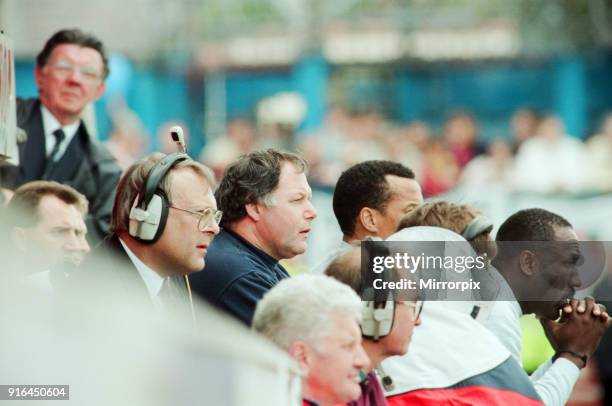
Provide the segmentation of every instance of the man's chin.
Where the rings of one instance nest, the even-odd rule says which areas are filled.
[[[288,259],[302,254],[306,252],[307,247],[307,243],[305,242],[301,242],[303,243],[296,244],[291,247],[291,254],[286,258]]]
[[[356,387],[346,388],[346,390],[341,393],[336,393],[336,404],[346,404],[350,402],[358,399],[361,395],[361,387],[356,383]],[[352,381],[350,385],[353,385]]]
[[[189,270],[189,273],[199,272],[203,270],[204,269],[206,265],[205,261],[202,261],[201,263],[193,267]]]
[[[347,402],[347,403],[351,401],[356,400],[361,396],[361,385],[360,387],[359,383],[352,383],[353,386],[350,397],[351,397]]]
[[[202,271],[205,267],[205,262],[202,257],[197,260],[192,261],[194,262],[180,264],[180,267],[177,263],[173,268],[175,271],[175,275],[187,275],[198,272]]]
[[[59,109],[63,113],[67,115],[79,115],[86,106],[86,103],[85,105],[80,101],[75,101],[69,100],[71,101],[62,101],[61,106],[60,104]]]

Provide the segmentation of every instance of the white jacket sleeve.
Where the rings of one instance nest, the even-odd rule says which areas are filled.
[[[559,358],[553,364],[551,359],[541,365],[530,377],[538,394],[543,402],[547,406],[562,406],[566,404],[568,400],[574,385],[579,377],[580,371],[576,365],[567,359]]]

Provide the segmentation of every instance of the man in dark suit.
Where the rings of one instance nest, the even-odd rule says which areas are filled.
[[[103,45],[99,40],[76,29],[58,31],[47,42],[37,57],[35,76],[40,98],[17,101],[18,126],[27,132],[27,140],[19,145],[20,175],[19,184],[35,180],[54,180],[71,186],[86,196],[91,205],[86,221],[91,242],[98,242],[108,233],[114,192],[120,177],[121,171],[109,151],[92,137],[80,117],[85,107],[102,96],[105,89],[104,80],[109,74],[107,57]]]
[[[162,307],[170,301],[174,304],[185,305],[190,294],[185,275],[202,270],[204,266],[204,256],[213,237],[218,234],[221,214],[218,210],[213,192],[214,180],[211,170],[183,154],[164,155],[156,153],[130,166],[118,185],[113,211],[111,228],[112,234],[92,254],[91,258],[82,265],[83,271],[94,278],[103,278],[104,293],[133,298],[137,301]],[[89,285],[99,285],[90,281]]]

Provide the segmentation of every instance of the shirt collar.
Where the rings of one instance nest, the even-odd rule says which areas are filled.
[[[65,138],[60,147],[58,154],[59,157],[64,153],[67,147],[76,134],[80,125],[80,119],[63,127],[59,122],[45,106],[41,104],[41,110],[44,132],[45,130],[45,141],[46,153],[47,157],[51,153],[56,141],[55,135],[52,133],[61,128],[64,132]]]
[[[128,256],[140,275],[143,280],[144,281],[151,298],[157,298],[164,282],[165,278],[161,276],[156,272],[141,261],[129,248],[120,238],[118,239],[128,255]]]

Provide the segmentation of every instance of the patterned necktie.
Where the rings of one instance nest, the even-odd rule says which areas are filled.
[[[42,176],[42,180],[47,180],[51,179],[52,174],[56,166],[56,160],[58,160],[58,154],[61,144],[65,138],[65,134],[61,128],[53,132],[54,137],[55,135],[56,140],[55,144],[46,162],[45,169]]]
[[[56,140],[55,144],[47,161],[52,163],[56,161],[58,157],[57,156],[61,145],[65,138],[65,134],[63,130],[60,128],[53,132],[54,137],[55,136]]]

